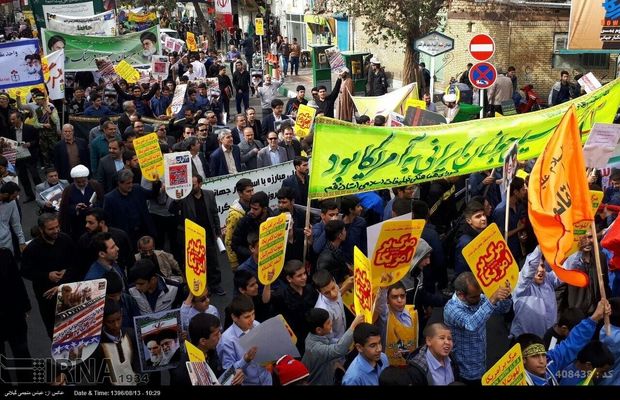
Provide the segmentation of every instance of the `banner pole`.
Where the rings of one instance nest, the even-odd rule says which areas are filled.
[[[311,199],[308,195],[306,206],[305,223],[304,228],[310,228],[310,211]],[[305,266],[308,247],[308,239],[304,234],[304,242],[303,255],[302,264]]]
[[[260,45],[261,63],[261,69],[264,75],[265,72],[264,69],[264,62],[263,47],[263,43],[262,39],[263,35],[259,35]]]
[[[510,189],[508,185],[506,188],[506,202],[505,217],[505,221],[504,238],[507,243],[508,240],[509,223],[509,219],[510,203],[509,205],[510,197]]]
[[[594,218],[591,222],[591,229],[594,247],[594,252],[596,264],[598,284],[599,284],[599,290],[601,294],[601,300],[606,300],[606,296],[604,284],[600,257],[598,240],[597,236],[595,223]],[[605,329],[608,336],[611,335],[609,315],[605,315],[604,318]]]
[[[479,92],[479,104],[481,108],[479,117],[482,119],[484,118],[484,93],[485,89],[480,89]]]

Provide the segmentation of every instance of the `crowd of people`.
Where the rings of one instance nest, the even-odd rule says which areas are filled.
[[[27,103],[0,92],[0,134],[20,145],[13,164],[0,155],[0,248],[2,263],[2,299],[13,306],[3,311],[1,354],[7,341],[15,357],[29,357],[26,315],[35,299],[48,336],[52,340],[59,287],[65,283],[104,278],[108,281],[100,348],[95,356],[109,363],[109,381],[120,385],[119,374],[140,374],[132,318],[180,308],[183,337],[203,352],[209,366],[218,376],[233,367],[232,384],[255,385],[295,384],[328,385],[480,385],[487,366],[486,324],[493,314],[503,314],[511,343],[521,343],[527,382],[531,385],[575,385],[592,372],[596,384],[619,384],[615,369],[620,361],[620,279],[604,252],[600,254],[603,264],[604,294],[597,284],[593,242],[602,238],[617,214],[597,216],[598,236],[584,236],[564,267],[583,271],[591,276],[590,285],[581,289],[561,283],[541,254],[534,231],[528,221],[527,178],[532,162],[519,166],[526,178],[515,177],[509,187],[510,199],[507,203],[501,185],[500,169],[308,203],[309,159],[312,154],[312,135],[298,139],[293,125],[300,104],[314,106],[320,115],[351,121],[355,112],[346,91],[352,92],[350,75],[345,68],[332,88],[314,87],[308,100],[303,84],[285,104],[277,90],[283,83],[269,75],[251,76],[253,52],[248,50],[252,40],[244,33],[225,56],[214,50],[170,54],[169,78],[130,85],[124,79],[106,85],[95,72],[80,72],[67,81],[65,101],[53,102],[40,89],[27,94]],[[353,287],[355,246],[367,255],[367,226],[403,215],[427,221],[406,277],[378,291],[371,324],[344,305]],[[493,222],[508,233],[508,245],[521,270],[516,287],[502,287],[487,298],[462,255],[462,249]],[[133,140],[155,131],[162,153],[191,152],[192,188],[189,196],[179,200],[168,197],[161,176],[151,182],[142,177]],[[206,180],[279,164],[292,161],[294,171],[277,190],[277,208],[270,208],[270,196],[245,177],[238,180],[234,189],[237,197],[221,227],[215,195]],[[240,338],[264,321],[281,313],[295,335],[300,358],[286,355],[267,366],[255,362],[257,348],[240,346]],[[259,229],[264,220],[282,213],[291,214],[283,272],[274,283],[265,286],[258,281]],[[185,274],[184,223],[186,218],[205,228],[208,285],[200,296],[189,293]],[[171,385],[191,384],[185,364],[188,356],[171,345],[169,336],[144,340],[152,367],[180,362],[171,374]],[[275,40],[274,52],[284,55],[282,78],[298,74],[298,41]],[[388,92],[387,78],[376,56],[370,60],[369,95],[378,96]],[[620,206],[620,171],[613,171],[603,203]],[[36,201],[39,213],[35,227],[22,227],[24,204]],[[188,84],[182,108],[175,115],[169,110],[177,84]],[[75,129],[74,117],[95,117],[99,123],[89,131]],[[210,304],[210,296],[224,296],[233,291],[232,302],[222,311]],[[356,115],[356,123],[383,126],[386,117]],[[131,383],[161,383],[160,372],[148,372],[148,379],[136,379]],[[300,206],[309,204],[321,211],[308,222]],[[233,286],[222,284],[222,268],[232,268]],[[589,178],[592,190],[603,186],[600,174]],[[563,85],[552,93],[555,102],[567,95]],[[34,298],[29,298],[21,277],[32,282]],[[611,317],[611,335],[601,326],[605,316]],[[218,256],[218,240],[225,242],[226,258]],[[260,110],[249,105],[250,96],[259,98]],[[230,101],[235,98],[236,114],[231,118]],[[129,361],[122,354],[133,346]],[[427,92],[425,102],[434,107]]]

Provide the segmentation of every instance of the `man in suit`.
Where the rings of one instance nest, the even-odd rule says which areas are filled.
[[[233,144],[233,137],[231,131],[228,129],[221,129],[217,131],[218,138],[220,145],[211,155],[209,166],[211,175],[213,177],[236,173],[242,171],[241,164],[241,160],[239,147]]]
[[[206,232],[207,266],[207,271],[209,291],[219,296],[224,296],[226,293],[221,286],[221,274],[218,259],[218,251],[217,240],[220,236],[221,229],[220,227],[217,206],[214,192],[210,190],[202,189],[203,180],[199,174],[192,177],[192,190],[189,196],[173,205],[177,215],[180,210],[181,221],[187,218],[205,228]],[[180,232],[184,232],[184,225],[179,223],[179,228]],[[230,140],[232,144],[232,136]]]
[[[118,140],[113,139],[108,142],[109,154],[102,158],[99,163],[96,178],[104,187],[104,192],[107,193],[115,189],[117,185],[117,179],[118,172],[124,168],[122,157],[121,144]]]
[[[309,179],[308,174],[309,169],[308,158],[303,156],[298,156],[293,159],[293,165],[295,170],[294,174],[286,178],[282,183],[282,187],[291,187],[295,192],[295,204],[303,205],[307,205]]]
[[[63,179],[59,179],[58,171],[54,167],[50,167],[45,170],[46,177],[46,181],[39,184],[35,187],[36,201],[40,208],[41,213],[48,212],[54,212],[58,211],[54,207],[54,205],[50,202],[45,200],[41,195],[41,193],[50,188],[54,186],[59,185],[59,189],[63,190],[69,186],[69,182]]]
[[[274,99],[271,103],[272,113],[263,118],[262,125],[262,133],[263,137],[267,138],[269,132],[278,132],[283,121],[291,119],[283,114],[284,108],[284,103],[279,99]]]
[[[35,197],[29,177],[29,172],[36,187],[41,181],[37,168],[39,148],[39,138],[38,131],[32,126],[24,123],[20,112],[16,110],[10,113],[9,118],[11,125],[7,137],[18,142],[17,158],[15,164],[17,175],[21,184],[24,188],[27,198],[25,202],[35,201]]]
[[[75,137],[74,132],[74,127],[70,124],[64,124],[62,131],[62,139],[55,146],[53,150],[54,158],[54,166],[58,172],[60,179],[72,180],[70,175],[71,169],[78,165],[89,165],[90,159],[88,146],[87,142],[83,139]],[[111,125],[115,128],[114,124],[110,122]]]
[[[246,110],[246,126],[253,128],[255,139],[265,142],[264,137],[262,134],[262,130],[261,121],[256,118],[256,110],[252,107],[248,107]]]
[[[288,161],[287,154],[286,150],[278,145],[278,135],[272,131],[267,134],[268,145],[264,148],[259,151],[257,157],[257,168],[260,168],[268,166],[275,165]]]
[[[201,145],[197,137],[193,136],[184,141],[186,150],[190,152],[191,156],[192,171],[192,175],[199,175],[205,180],[209,175],[208,164],[203,154],[199,152]]]
[[[254,139],[254,130],[250,127],[245,127],[243,130],[243,139],[239,145],[241,160],[244,171],[253,170],[257,168],[257,156],[260,149],[263,148],[263,144],[259,141]]]
[[[233,135],[233,144],[238,145],[242,141],[243,137],[243,131],[246,126],[246,118],[245,114],[236,114],[235,123],[236,126],[231,131]]]

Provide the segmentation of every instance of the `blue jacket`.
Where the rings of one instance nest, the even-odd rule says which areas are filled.
[[[215,177],[229,174],[228,168],[224,154],[220,145],[211,155],[209,161],[209,170],[212,177]],[[232,147],[232,153],[236,168],[238,173],[242,171],[241,166],[241,161],[240,150],[238,146],[234,145]]]
[[[558,377],[562,370],[568,366],[575,360],[578,353],[591,339],[596,329],[596,323],[590,318],[586,318],[572,329],[568,337],[551,350],[547,351],[547,372],[544,378],[538,376],[531,373],[526,370],[526,379],[529,385],[540,386],[548,386],[550,380],[557,383]]]
[[[147,200],[153,193],[158,194],[161,185],[155,185],[152,191],[145,190],[138,184],[134,184],[132,191],[126,195],[122,195],[117,188],[105,195],[103,208],[109,219],[107,225],[123,230],[133,239],[132,233],[137,232],[144,234],[154,235],[156,231],[153,221],[148,211]]]
[[[620,374],[617,372],[620,371],[620,328],[614,325],[610,325],[611,330],[611,334],[609,337],[606,333],[605,328],[601,328],[599,337],[601,342],[606,345],[614,356],[615,362],[611,369],[612,373],[605,377],[600,381],[600,385],[620,385]]]

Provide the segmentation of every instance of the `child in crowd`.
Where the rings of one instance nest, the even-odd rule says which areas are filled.
[[[310,372],[309,383],[313,385],[334,385],[335,381],[335,372],[337,368],[344,369],[338,361],[348,354],[353,341],[353,332],[358,325],[363,322],[364,318],[361,314],[356,317],[351,325],[335,343],[330,339],[333,327],[332,317],[329,312],[321,308],[314,308],[308,312],[307,320],[310,330],[305,342],[306,349],[302,361],[308,368]]]
[[[343,336],[346,329],[345,309],[342,299],[342,294],[348,290],[353,286],[353,277],[348,277],[340,288],[328,270],[323,269],[315,272],[312,278],[313,283],[315,288],[317,288],[320,294],[315,305],[316,308],[320,308],[328,311],[332,324],[332,328],[329,337],[334,344]]]
[[[191,291],[181,306],[181,322],[183,331],[187,333],[189,323],[194,316],[200,313],[207,313],[215,316],[220,319],[219,313],[216,307],[210,304],[209,292],[206,286],[203,292],[200,296],[194,296]]]
[[[230,313],[234,323],[223,333],[220,341],[217,346],[217,353],[225,370],[231,367],[243,370],[245,376],[244,385],[261,385],[272,386],[272,376],[266,369],[253,361],[256,355],[257,350],[256,346],[252,347],[246,351],[239,343],[239,339],[260,323],[255,321],[254,304],[248,296],[240,295],[233,299],[229,307]]]

